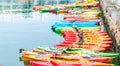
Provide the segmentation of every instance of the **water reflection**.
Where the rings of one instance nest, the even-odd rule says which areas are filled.
[[[31,50],[36,47],[40,45],[43,46],[53,46],[53,44],[58,43],[64,39],[60,36],[59,36],[52,32],[51,27],[55,22],[61,19],[62,19],[63,15],[58,15],[46,13],[47,14],[41,14],[38,12],[33,12],[32,7],[34,5],[39,5],[50,4],[53,2],[51,1],[58,3],[63,3],[64,0],[57,0],[61,2],[56,2],[56,0],[49,0],[51,2],[46,2],[47,0],[0,0],[0,33],[0,64],[2,64],[4,66],[23,66],[23,62],[21,62],[19,61],[19,57],[22,55],[18,53],[18,51],[21,47],[22,48],[26,49]],[[72,2],[72,0],[71,1],[68,2]],[[22,2],[25,1],[27,2]],[[66,1],[65,3],[67,3]]]
[[[43,5],[47,4],[51,5],[60,4],[66,4],[74,2],[74,0],[0,0],[0,11],[9,10],[13,10],[13,11],[18,9],[27,10],[31,10],[31,7],[34,5]]]
[[[24,66],[30,66],[30,61],[24,61]]]
[[[22,13],[23,14],[25,18],[30,18],[28,17],[32,18],[31,17],[30,13],[33,12],[32,7],[34,5],[43,5],[47,4],[51,5],[60,4],[65,4],[72,3],[76,0],[0,0],[0,14],[5,14],[3,13],[7,14],[5,13],[11,13],[15,14]]]
[[[26,17],[24,18],[28,18],[32,16],[30,14],[32,11],[33,1],[32,0],[28,0],[28,2],[24,2],[16,0],[0,0],[1,1],[0,4],[0,14],[10,14],[8,13],[16,14],[20,13],[24,15]],[[24,1],[25,1],[26,0],[24,0]]]

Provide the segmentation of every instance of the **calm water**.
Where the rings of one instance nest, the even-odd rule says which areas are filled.
[[[19,54],[19,49],[22,48],[29,50],[31,50],[36,47],[39,46],[52,46],[57,43],[58,43],[63,40],[63,38],[57,35],[53,32],[52,33],[51,26],[51,25],[55,23],[55,21],[61,20],[63,15],[58,15],[46,13],[47,14],[41,14],[38,12],[32,12],[28,14],[26,13],[19,13],[15,14],[10,12],[11,13],[8,13],[0,14],[0,64],[2,64],[4,66],[24,66],[22,61],[21,63],[19,60],[19,57],[21,57],[21,54]]]
[[[19,49],[22,48],[29,50],[31,50],[36,47],[39,46],[46,46],[50,47],[57,43],[61,42],[63,39],[62,37],[57,35],[53,32],[52,33],[51,26],[57,21],[63,19],[62,16],[64,15],[58,15],[46,13],[47,14],[41,14],[38,12],[31,12],[25,10],[32,10],[33,9],[31,9],[33,5],[40,5],[49,4],[54,5],[52,4],[56,3],[54,4],[63,3],[65,4],[74,2],[74,0],[56,0],[58,1],[52,0],[19,0],[0,0],[0,64],[2,64],[2,66],[24,66],[23,62],[19,60],[19,57],[21,57],[21,54],[19,53]],[[23,12],[18,12],[21,11]],[[26,9],[24,10],[22,9]],[[26,2],[27,1],[29,2]]]

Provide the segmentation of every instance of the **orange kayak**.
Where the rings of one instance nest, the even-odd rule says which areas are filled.
[[[111,62],[112,60],[112,58],[110,57],[103,57],[97,56],[85,58],[83,58],[88,56],[86,54],[82,54],[72,53],[67,53],[65,54],[61,54],[57,56],[56,57],[56,58],[66,60],[79,60],[77,61],[84,59],[86,59],[90,61],[103,62]],[[50,53],[50,52],[44,50],[34,49],[33,48],[33,52],[37,52]],[[54,56],[50,57],[53,58],[54,58]],[[53,52],[54,52],[54,51],[53,50]],[[62,52],[61,51],[61,53],[62,53]]]
[[[27,58],[27,60],[30,60],[30,61],[43,61],[43,62],[49,62],[50,61],[60,62],[61,63],[91,64],[95,66],[98,66],[98,65],[103,65],[103,66],[113,66],[112,64],[102,63],[101,62],[91,62],[85,59],[81,59],[81,61],[78,61],[78,60],[65,60],[65,59],[64,60],[63,59],[61,60],[61,59],[54,59],[54,58],[50,58],[51,56],[50,54],[44,54],[44,55],[41,54],[40,56],[38,53],[35,52],[29,52],[27,53],[27,52],[26,53],[24,52],[24,54],[23,54],[23,60],[26,60],[24,58]],[[29,53],[31,53],[29,54]],[[74,62],[73,61],[74,61]]]
[[[65,14],[64,19],[71,18],[78,19],[82,18],[83,19],[86,18],[84,19],[88,18],[90,19],[93,18],[99,18],[99,16],[95,15],[66,15]]]

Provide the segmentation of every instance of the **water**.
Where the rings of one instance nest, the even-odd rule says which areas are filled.
[[[22,48],[26,49],[27,50],[31,50],[36,47],[39,46],[45,46],[50,47],[59,42],[63,41],[63,39],[62,37],[57,35],[53,32],[52,33],[51,26],[57,21],[63,19],[63,15],[59,15],[51,14],[47,13],[41,14],[38,12],[32,12],[32,7],[33,5],[37,5],[52,4],[50,5],[59,4],[63,3],[65,4],[74,2],[75,0],[57,0],[49,0],[51,2],[48,2],[48,0],[28,0],[26,3],[27,0],[0,0],[0,64],[2,64],[2,66],[24,66],[23,62],[21,61],[20,61],[19,57],[23,56],[19,53],[19,49]]]
[[[55,22],[56,21],[60,20],[60,18],[61,20],[63,15],[58,15],[46,13],[47,14],[41,14],[38,12],[32,12],[28,15],[20,13],[16,14],[11,13],[5,14],[0,14],[0,19],[1,17],[0,22],[0,64],[2,64],[4,66],[23,66],[23,63],[19,61],[19,56],[20,58],[21,54],[19,54],[19,49],[22,48],[29,50],[31,50],[36,47],[39,46],[52,46],[57,43],[58,43],[63,40],[62,37],[59,36],[52,32],[51,27]]]
[[[23,48],[27,50],[31,50],[36,47],[39,46],[46,46],[50,47],[59,42],[63,41],[63,38],[60,36],[59,36],[53,32],[52,33],[51,26],[57,21],[63,19],[63,15],[59,15],[51,14],[47,13],[41,14],[38,12],[32,12],[31,9],[32,5],[34,5],[35,4],[27,3],[20,3],[18,6],[18,2],[14,2],[14,0],[6,1],[8,2],[2,2],[5,0],[0,0],[1,1],[0,8],[0,64],[2,64],[2,66],[24,66],[23,62],[21,61],[20,61],[19,57],[23,56],[19,53],[19,49],[22,48]],[[4,3],[6,4],[3,4]]]

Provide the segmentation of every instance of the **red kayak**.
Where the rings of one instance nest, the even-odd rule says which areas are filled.
[[[88,64],[90,65],[86,64],[69,64],[61,63],[57,63],[52,61],[48,62],[41,62],[31,61],[30,64],[32,66],[94,66],[92,65]]]
[[[57,44],[53,46],[56,48],[68,48],[68,47],[72,48],[76,47],[85,49],[94,51],[98,52],[102,52],[106,50],[108,48],[97,47],[93,47],[81,45],[80,46],[72,44]]]
[[[62,63],[58,63],[51,61],[51,64],[53,64],[53,66],[92,66],[94,65],[86,64],[72,64]]]

